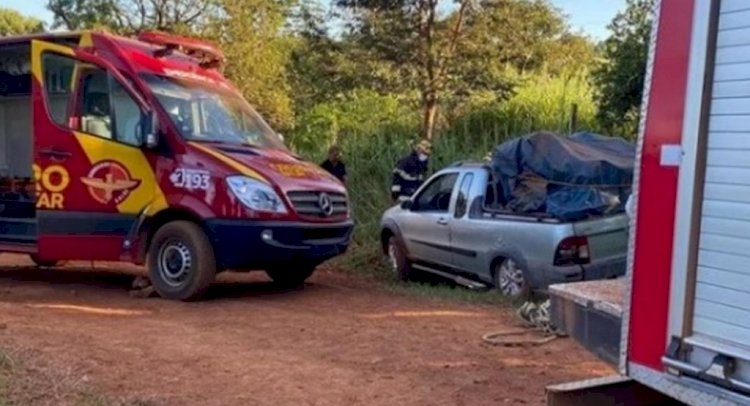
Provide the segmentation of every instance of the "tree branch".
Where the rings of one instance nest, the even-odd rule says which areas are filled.
[[[458,43],[458,41],[462,31],[468,6],[471,0],[461,0],[461,4],[457,13],[456,22],[451,32],[451,34],[447,48],[447,52],[439,59],[440,67],[438,74],[441,80],[444,77],[447,71],[448,63],[455,55]]]

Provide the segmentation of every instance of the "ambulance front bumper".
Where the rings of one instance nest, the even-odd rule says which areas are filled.
[[[262,222],[235,220],[217,220],[206,220],[206,228],[212,243],[219,267],[223,269],[247,270],[254,269],[263,269],[285,263],[305,262],[316,265],[345,252],[351,241],[353,222],[349,221],[339,223],[327,224],[292,222]]]

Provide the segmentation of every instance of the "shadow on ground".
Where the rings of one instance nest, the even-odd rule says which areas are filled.
[[[142,273],[132,269],[123,270],[109,266],[105,267],[67,267],[59,269],[41,268],[30,266],[18,266],[16,267],[0,267],[0,281],[29,284],[46,285],[51,288],[68,289],[95,289],[104,292],[118,292],[123,295],[127,295],[130,290],[134,278]],[[301,291],[319,290],[324,286],[311,282],[306,283],[303,287],[292,289],[282,288],[267,280],[262,272],[242,273],[227,272],[222,273],[203,298],[203,300],[214,300],[248,298],[281,294],[286,296]],[[4,290],[11,290],[13,286],[6,286]]]

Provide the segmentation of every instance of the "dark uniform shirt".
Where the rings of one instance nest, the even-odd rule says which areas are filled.
[[[420,161],[417,153],[413,152],[412,154],[399,160],[394,169],[391,188],[391,195],[393,199],[397,201],[404,200],[412,196],[424,181],[428,166],[427,162]]]
[[[322,163],[321,167],[330,173],[343,183],[346,175],[346,168],[344,163],[340,161],[338,163],[334,164],[328,159]]]

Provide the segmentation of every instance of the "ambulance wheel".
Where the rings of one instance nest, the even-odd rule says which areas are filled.
[[[164,225],[157,230],[151,241],[148,256],[148,267],[149,277],[157,293],[162,297],[167,299],[187,301],[199,299],[203,295],[215,278],[216,272],[216,263],[213,249],[207,237],[203,231],[197,224],[187,221],[174,221]]]
[[[296,263],[286,266],[275,267],[267,269],[266,272],[273,282],[276,285],[283,288],[295,288],[303,285],[306,280],[314,273],[316,267],[314,265],[302,263]]]
[[[55,267],[63,264],[63,262],[61,261],[49,260],[43,260],[39,258],[36,254],[30,254],[30,258],[34,263],[37,267]]]

